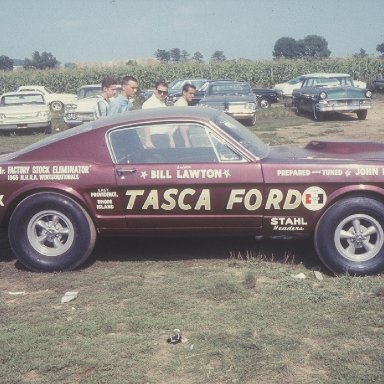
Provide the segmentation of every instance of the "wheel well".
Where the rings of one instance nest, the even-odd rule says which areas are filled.
[[[81,206],[85,211],[89,213],[88,207],[86,205],[82,200],[75,196],[68,193],[63,190],[60,190],[52,188],[43,188],[39,189],[26,191],[17,196],[7,207],[1,225],[4,228],[8,226],[10,218],[16,207],[21,201],[30,196],[35,194],[42,193],[55,193],[69,198],[73,200]],[[94,222],[92,215],[89,215],[92,221]]]

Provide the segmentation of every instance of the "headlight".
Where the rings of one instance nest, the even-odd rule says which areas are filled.
[[[327,93],[325,91],[321,91],[323,92],[320,92],[319,97],[321,99],[326,99],[327,97]]]
[[[71,112],[70,113],[66,113],[65,116],[67,120],[76,120],[77,118],[77,113]]]
[[[367,98],[371,98],[372,96],[372,92],[370,90],[366,90],[365,95]]]
[[[77,109],[77,104],[66,104],[65,109],[66,111],[70,111],[76,109]]]

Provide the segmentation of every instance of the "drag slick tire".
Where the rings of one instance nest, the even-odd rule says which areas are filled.
[[[96,239],[96,232],[95,227],[88,213],[76,202],[72,199],[59,193],[49,192],[41,192],[30,196],[21,201],[15,209],[10,219],[8,230],[9,241],[13,251],[22,264],[34,271],[65,271],[72,270],[85,262],[93,250]]]
[[[384,204],[379,201],[372,198],[364,197],[351,197],[339,201],[328,208],[319,221],[316,227],[314,240],[316,249],[319,257],[328,268],[336,274],[363,275],[371,275],[381,273],[384,269]]]

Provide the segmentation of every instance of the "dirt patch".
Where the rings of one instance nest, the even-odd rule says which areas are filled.
[[[384,128],[383,124],[384,116],[384,100],[375,100],[373,109],[369,111],[366,120],[358,120],[356,114],[349,114],[333,113],[326,116],[324,121],[317,122],[312,120],[311,114],[301,116],[309,122],[302,122],[298,125],[286,127],[277,128],[276,132],[278,136],[287,138],[290,143],[299,144],[306,144],[310,138],[323,137],[337,137],[354,138],[364,140],[384,141]],[[296,113],[292,107],[291,112],[293,114]]]

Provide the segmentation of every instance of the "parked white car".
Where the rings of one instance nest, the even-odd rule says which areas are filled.
[[[52,132],[51,113],[43,95],[37,92],[9,92],[0,96],[0,132],[5,132],[12,136],[16,136],[18,132],[28,130],[35,132],[43,132],[48,134]]]
[[[68,103],[65,108],[64,118],[64,122],[70,127],[74,127],[83,123],[95,120],[94,111],[95,105],[97,101],[100,97],[101,89],[101,84],[91,84],[80,87],[77,92],[77,100],[72,103]],[[119,94],[121,87],[120,85],[117,85],[117,94]]]
[[[77,97],[76,94],[64,93],[55,93],[51,91],[51,90],[44,86],[34,85],[27,85],[25,86],[20,86],[17,90],[17,92],[38,92],[45,96],[44,97],[51,110],[52,111],[59,112],[63,110],[66,104],[76,102]]]

